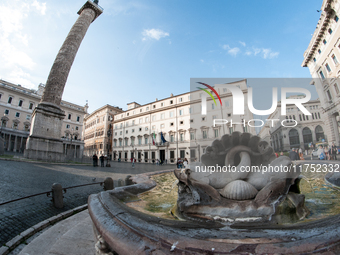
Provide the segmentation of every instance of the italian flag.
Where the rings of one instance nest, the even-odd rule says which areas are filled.
[[[155,141],[156,137],[154,132],[152,135],[153,146],[154,144],[155,146]]]

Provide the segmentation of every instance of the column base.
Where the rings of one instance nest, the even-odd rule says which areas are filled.
[[[24,152],[24,157],[29,159],[40,160],[46,161],[61,162],[65,161],[65,156],[63,153],[63,144],[62,140],[48,138],[33,136],[29,136],[28,140],[27,141],[27,146]]]

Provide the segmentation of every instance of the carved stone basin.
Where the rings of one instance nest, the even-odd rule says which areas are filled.
[[[136,211],[126,205],[123,201],[135,199],[136,195],[152,188],[157,184],[148,177],[156,173],[133,176],[134,185],[122,187],[90,196],[88,202],[89,212],[92,219],[96,236],[98,240],[96,245],[98,254],[109,254],[114,251],[119,254],[248,254],[324,254],[340,254],[340,216],[338,215],[311,222],[307,222],[290,225],[280,225],[268,223],[249,223],[235,222],[226,224],[221,222],[205,220],[184,221],[164,219]]]

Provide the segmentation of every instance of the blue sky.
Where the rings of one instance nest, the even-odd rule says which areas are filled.
[[[63,99],[83,106],[88,99],[90,112],[106,104],[116,105],[126,110],[126,103],[133,101],[144,104],[175,94],[180,94],[190,91],[190,78],[202,77],[207,78],[304,78],[310,77],[308,68],[301,67],[304,52],[307,48],[320,16],[317,10],[323,5],[321,0],[252,1],[248,0],[232,1],[227,0],[199,1],[170,1],[160,0],[156,1],[100,0],[98,4],[104,8],[104,12],[90,27],[82,43],[72,67],[64,92]],[[0,78],[26,87],[37,88],[39,83],[45,83],[54,59],[68,33],[78,16],[76,13],[86,0],[1,0],[0,5]],[[314,87],[305,84],[312,94],[312,98],[318,98]]]

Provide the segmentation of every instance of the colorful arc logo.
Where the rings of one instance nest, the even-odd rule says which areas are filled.
[[[219,100],[219,101],[222,107],[222,102],[220,97],[216,90],[211,86],[207,84],[200,82],[196,82],[198,83],[205,86],[214,92]],[[203,88],[197,87],[197,88],[206,92],[213,100],[216,106],[217,106],[217,105],[216,101],[214,97],[208,90]]]

